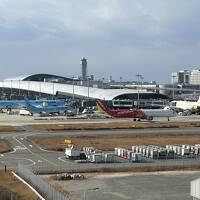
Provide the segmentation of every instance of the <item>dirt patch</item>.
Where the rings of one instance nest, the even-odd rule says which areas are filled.
[[[3,139],[0,139],[0,153],[3,153],[8,152],[12,150],[11,144],[7,141]]]
[[[4,171],[0,171],[0,187],[3,187],[17,194],[17,199],[22,200],[37,200],[36,195],[26,186],[21,182],[17,180],[13,176],[9,170],[6,174]]]
[[[198,173],[200,169],[200,165],[173,165],[167,166],[162,165],[164,166],[152,166],[128,167],[118,167],[94,168],[82,169],[71,171],[69,172],[72,173],[80,173],[86,177],[86,179],[90,178],[98,174],[100,174],[104,173],[107,175],[115,173],[119,175],[119,176],[121,175],[117,173],[140,173],[159,172],[170,172],[179,171],[177,172],[184,171],[188,171],[192,172],[193,171],[198,171]],[[45,177],[49,177],[49,180],[58,180],[56,179],[57,173],[55,172],[47,172],[43,173],[40,173],[40,175]],[[73,182],[78,180],[67,180]]]
[[[191,144],[200,143],[200,134],[181,134],[177,133],[171,134],[163,134],[165,133],[159,134],[127,134],[122,133],[122,134],[99,135],[89,135],[63,136],[51,136],[53,137],[45,136],[40,136],[42,137],[35,136],[29,137],[32,141],[44,149],[51,150],[64,150],[66,146],[64,142],[65,138],[71,140],[74,145],[79,149],[82,149],[82,147],[87,146],[92,146],[98,149],[105,150],[112,150],[116,147],[121,147],[128,148],[130,149],[132,145],[155,145],[164,146],[168,144]]]
[[[20,132],[25,131],[22,127],[10,126],[0,126],[0,133],[3,132]]]

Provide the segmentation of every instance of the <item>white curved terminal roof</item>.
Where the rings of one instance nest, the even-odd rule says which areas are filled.
[[[58,92],[64,93],[70,95],[68,96],[73,96],[73,94],[76,96],[88,97],[97,99],[110,100],[111,100],[116,97],[123,94],[137,93],[137,90],[129,89],[102,89],[90,87],[81,86],[65,84],[56,83],[29,81],[19,81],[19,79],[15,80],[11,79],[13,80],[8,80],[0,81],[0,87],[17,89],[28,90],[38,92],[55,95]]]
[[[6,81],[10,81],[13,80],[11,81],[17,80],[15,81],[19,80],[18,81],[20,80],[21,81],[30,76],[31,75],[23,75],[15,77],[10,77],[3,80]]]

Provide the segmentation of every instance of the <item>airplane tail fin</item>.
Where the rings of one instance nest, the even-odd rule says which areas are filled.
[[[98,110],[102,112],[106,112],[107,110],[108,109],[106,105],[104,105],[102,101],[98,99],[96,101]]]
[[[29,101],[27,97],[25,96],[24,98],[27,110],[30,110],[32,106]]]
[[[101,100],[97,99],[96,101],[98,110],[103,113],[110,117],[112,117],[112,114],[110,110]]]

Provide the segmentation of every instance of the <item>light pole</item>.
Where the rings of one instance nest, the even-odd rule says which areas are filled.
[[[140,79],[143,79],[143,76],[142,75],[138,73],[136,76],[138,78],[137,81],[137,108],[139,108],[140,95],[139,94],[139,83]]]
[[[4,80],[2,80],[2,96],[4,93]]]
[[[12,89],[13,85],[12,87],[13,80],[11,80],[11,89],[10,93],[11,91],[10,98],[11,100],[12,98]]]
[[[87,80],[88,92],[87,90],[88,94],[88,101],[89,99],[89,93],[90,81],[88,76]]]
[[[120,77],[120,89],[121,89],[122,77]]]
[[[19,81],[19,96],[20,94],[20,88],[21,90],[20,85],[20,78]]]
[[[101,188],[96,187],[98,188],[92,188],[85,190],[84,191],[84,200],[86,200],[86,192],[89,191],[97,191]]]
[[[40,94],[39,92],[40,95],[40,99],[41,97],[41,82],[40,81],[39,86]]]
[[[30,81],[28,81],[28,96],[29,98],[30,88]]]
[[[73,85],[73,89],[72,87],[73,91],[73,102],[74,100],[74,77],[72,77],[73,79],[73,83],[72,81]]]
[[[53,100],[54,98],[54,94],[55,90],[54,86],[54,82],[52,82],[53,92],[52,90],[53,94]]]
[[[174,79],[176,76],[174,75],[172,75],[173,87],[173,91],[172,96],[173,100],[175,95],[174,92],[175,94],[174,88],[175,90],[174,86],[175,88],[174,84],[175,86]]]
[[[89,103],[90,89],[90,81],[88,75],[87,77],[87,102],[86,106],[87,104],[87,108],[89,108]]]
[[[104,89],[104,80],[106,79],[102,78],[102,89]]]

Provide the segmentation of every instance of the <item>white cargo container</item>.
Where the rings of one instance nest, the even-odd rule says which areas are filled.
[[[190,155],[190,153],[189,149],[183,148],[182,147],[181,154],[182,156],[189,155]]]
[[[87,154],[94,154],[96,152],[94,147],[83,147],[83,151]]]
[[[173,146],[173,150],[175,151],[175,154],[180,155],[181,155],[181,149],[183,149],[179,146]]]
[[[151,148],[147,148],[146,153],[145,157],[146,155],[146,157],[150,157],[150,154]]]
[[[114,157],[116,156],[112,153],[105,153],[103,157],[104,157],[104,161],[107,163],[113,163],[114,161]]]
[[[117,157],[118,155],[118,148],[114,148],[114,153]]]
[[[177,155],[181,155],[182,151],[182,148],[178,146],[177,147]]]
[[[132,150],[133,152],[137,152],[137,146],[132,146]]]
[[[131,159],[129,159],[133,162],[138,162],[142,160],[142,154],[140,153],[136,153],[132,152],[131,155]]]
[[[120,157],[124,157],[124,153],[125,149],[121,148],[120,153]]]
[[[127,160],[128,156],[128,151],[129,150],[125,149],[123,151],[123,158],[126,158]]]
[[[142,155],[145,156],[146,154],[147,147],[145,146],[144,146],[142,151]]]
[[[200,152],[200,148],[196,146],[195,145],[195,149],[192,151],[191,152],[196,155],[198,155]]]
[[[174,150],[170,149],[167,149],[167,158],[170,159],[174,159],[175,158],[175,154]]]
[[[143,146],[139,146],[139,153],[143,153]]]
[[[159,149],[158,152],[158,158],[160,159],[167,158],[167,150],[165,149]]]
[[[99,163],[103,162],[103,158],[101,153],[97,153],[99,154],[94,154],[88,155],[88,160],[91,162],[95,163]]]
[[[158,158],[158,150],[154,149],[151,149],[150,154],[150,158],[154,159]]]
[[[139,153],[139,146],[136,146],[135,151],[135,153]]]
[[[182,148],[187,149],[185,148],[189,145],[185,144],[182,144]]]
[[[127,159],[131,160],[131,157],[133,153],[136,153],[133,151],[129,150],[127,155]]]
[[[121,148],[118,148],[118,151],[117,156],[119,156],[120,158],[121,154]]]

